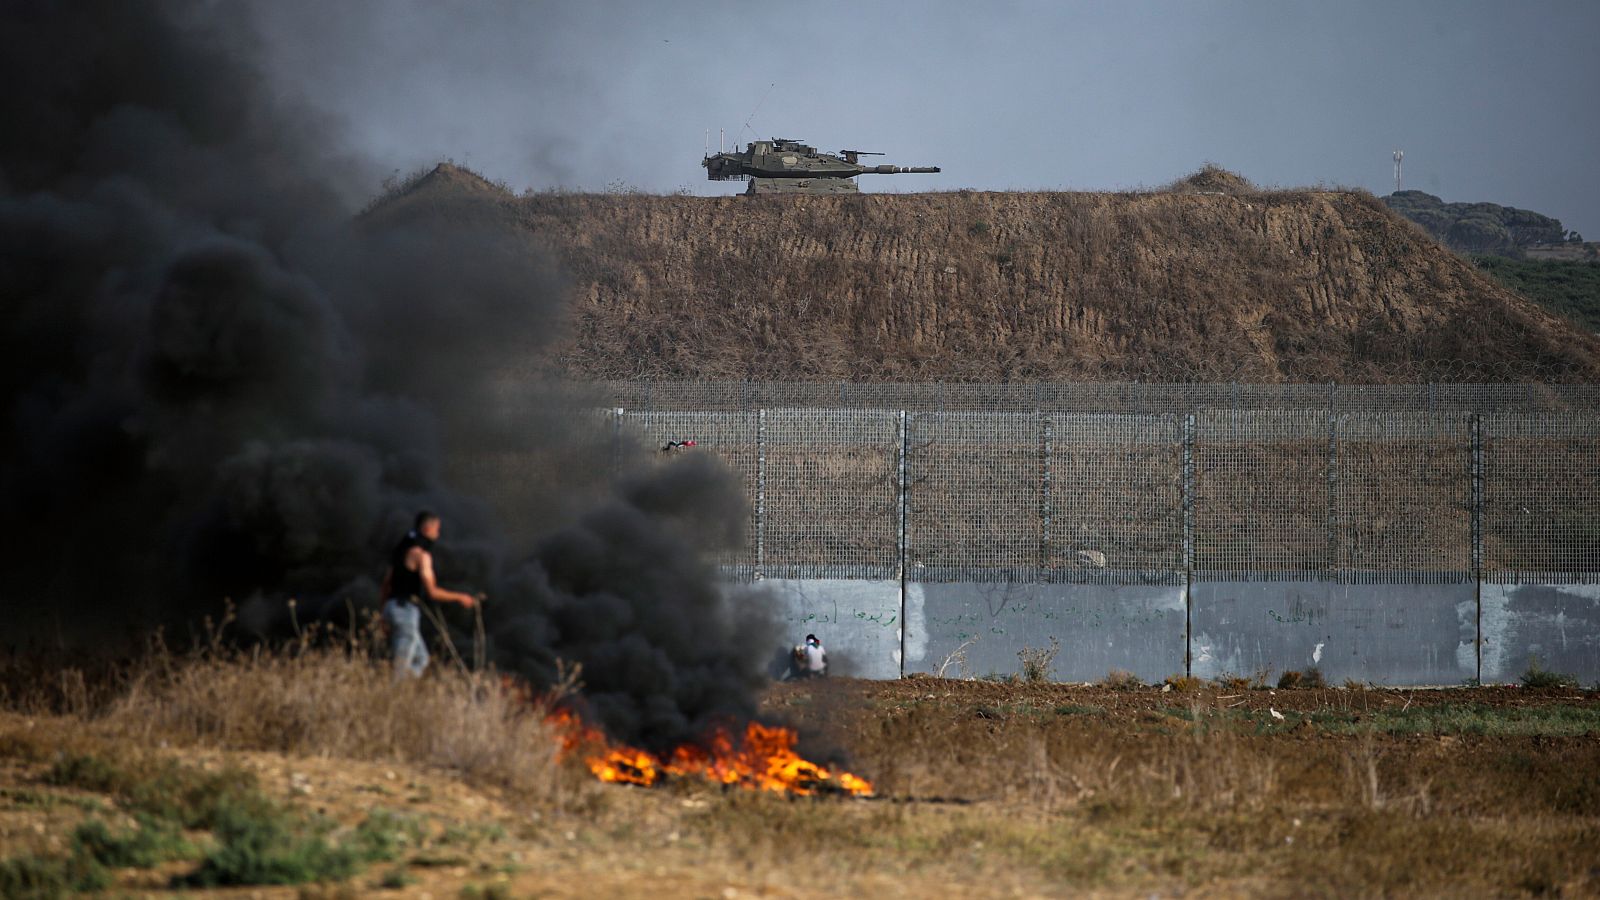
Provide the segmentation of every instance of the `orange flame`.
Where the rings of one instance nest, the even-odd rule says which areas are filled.
[[[835,772],[802,758],[793,750],[798,737],[791,729],[748,722],[740,741],[727,730],[719,727],[703,745],[680,745],[665,759],[640,749],[612,744],[600,730],[590,725],[568,710],[558,709],[550,713],[547,720],[562,733],[562,753],[583,752],[586,765],[602,782],[652,786],[665,776],[697,777],[725,785],[801,795],[823,792],[872,797],[872,783],[845,771]]]

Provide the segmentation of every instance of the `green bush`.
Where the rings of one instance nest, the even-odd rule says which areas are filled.
[[[1578,680],[1573,676],[1546,670],[1541,667],[1537,659],[1532,659],[1529,667],[1522,675],[1520,679],[1523,687],[1533,689],[1578,689],[1579,685]]]
[[[110,885],[110,876],[106,869],[91,858],[80,854],[69,857],[18,856],[0,861],[0,896],[14,900],[29,900],[60,897],[71,894],[102,890]]]
[[[214,831],[218,845],[207,854],[195,871],[176,880],[178,886],[212,887],[242,885],[286,885],[347,878],[356,872],[361,861],[354,850],[329,843],[324,825],[297,822],[282,814],[274,815],[236,815],[219,822]]]
[[[113,832],[104,822],[97,819],[86,821],[75,830],[72,837],[73,853],[87,856],[108,867],[150,868],[172,860],[194,858],[199,851],[173,823],[140,814],[135,829],[122,833]]]
[[[127,780],[124,771],[95,755],[73,754],[59,757],[46,772],[43,780],[50,785],[74,787],[102,793],[118,793],[125,785]]]

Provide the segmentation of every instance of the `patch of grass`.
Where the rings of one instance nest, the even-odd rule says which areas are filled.
[[[54,793],[23,788],[0,788],[0,800],[6,801],[9,805],[20,808],[30,807],[47,809],[62,806],[69,806],[89,812],[99,812],[105,808],[105,804],[96,797],[84,797]]]
[[[424,833],[423,823],[414,818],[379,808],[371,811],[367,816],[353,831],[346,844],[362,862],[390,861],[399,857],[406,846],[416,846],[422,842]]]
[[[109,868],[152,868],[169,861],[195,858],[201,852],[173,823],[142,814],[136,817],[136,826],[129,831],[115,832],[100,819],[91,819],[79,825],[72,835],[73,854],[82,854]]]
[[[1229,674],[1224,674],[1213,680],[1213,684],[1219,689],[1227,691],[1242,691],[1258,689],[1265,687],[1264,680],[1259,676],[1251,677]]]
[[[105,729],[145,747],[163,742],[228,749],[333,756],[357,760],[405,761],[452,770],[472,782],[506,789],[525,799],[548,799],[564,785],[556,760],[559,745],[540,715],[529,715],[530,697],[492,673],[439,665],[437,676],[396,685],[388,665],[374,665],[358,642],[352,647],[316,648],[255,655],[219,649],[180,663],[158,659],[107,709]]]
[[[412,856],[408,861],[409,865],[427,868],[439,868],[465,866],[471,862],[470,858],[460,853],[444,853],[432,851],[428,851]]]
[[[1092,705],[1065,704],[1056,706],[1052,711],[1059,716],[1103,716],[1106,712],[1103,707]]]
[[[42,777],[45,783],[58,786],[74,787],[101,793],[118,793],[127,781],[126,772],[99,756],[88,754],[66,754],[57,759]]]
[[[175,886],[285,885],[348,878],[367,863],[395,859],[405,844],[420,841],[420,826],[410,819],[376,809],[341,841],[332,840],[330,824],[301,816],[265,797],[252,774],[232,768],[210,773],[168,760],[137,759],[120,766],[92,753],[62,756],[45,775],[48,782],[112,794],[139,817],[135,830],[118,834],[97,820],[85,823],[73,834],[75,856],[113,867],[150,867],[174,859],[193,858],[201,853],[181,834],[181,829],[211,830],[215,841],[194,871],[175,879]]]
[[[1328,687],[1326,681],[1319,668],[1312,667],[1302,671],[1291,670],[1283,672],[1276,685],[1280,689],[1315,689]]]
[[[261,794],[253,773],[231,768],[213,772],[182,766],[171,760],[135,759],[124,765],[111,764],[101,756],[90,754],[62,756],[44,775],[48,783],[115,795],[132,811],[192,829],[210,829],[225,821],[260,815],[273,808],[271,801]]]
[[[1174,691],[1185,692],[1197,691],[1205,687],[1205,681],[1196,677],[1177,675],[1173,675],[1166,678],[1163,683],[1170,686]]]
[[[1377,710],[1362,714],[1326,711],[1313,715],[1312,720],[1319,728],[1334,733],[1354,733],[1371,732],[1395,735],[1421,734],[1440,735],[1483,735],[1509,737],[1575,737],[1600,733],[1600,708],[1567,704],[1520,707],[1498,707],[1474,703],[1447,703],[1402,710]]]
[[[413,876],[403,867],[398,866],[385,871],[377,883],[379,888],[387,890],[398,890],[417,883],[418,879]]]
[[[510,900],[513,896],[509,887],[502,884],[489,884],[487,885],[468,885],[462,888],[459,895],[464,900]]]
[[[104,890],[111,882],[109,871],[89,857],[76,853],[69,857],[19,855],[0,861],[0,896],[14,900],[50,900],[72,894]]]
[[[280,810],[275,814],[236,817],[221,822],[215,830],[218,846],[204,857],[198,869],[178,881],[181,885],[207,887],[234,885],[286,885],[348,878],[369,863],[396,859],[402,846],[417,833],[413,822],[385,811],[375,811],[342,841],[333,840],[332,827],[324,821],[303,819]]]
[[[506,839],[507,833],[502,825],[492,823],[471,823],[448,826],[435,842],[439,846],[464,845],[474,848],[484,843],[497,843]]]
[[[1118,669],[1112,669],[1100,682],[1101,686],[1114,690],[1125,691],[1133,691],[1144,687],[1145,683],[1136,675],[1129,671]]]

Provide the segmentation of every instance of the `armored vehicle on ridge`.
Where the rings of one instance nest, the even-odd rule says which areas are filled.
[[[889,165],[864,165],[858,160],[862,156],[875,156],[884,154],[855,150],[845,150],[836,155],[818,152],[816,148],[791,139],[775,138],[750,142],[743,151],[723,152],[705,157],[701,163],[708,171],[708,180],[750,180],[746,194],[834,194],[859,192],[854,176],[866,174],[939,173],[940,167],[900,167]]]

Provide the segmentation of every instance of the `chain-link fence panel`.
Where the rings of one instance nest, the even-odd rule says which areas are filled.
[[[1324,410],[1241,411],[1200,413],[1195,417],[1194,464],[1195,575],[1210,578],[1322,578],[1332,569],[1329,452],[1332,435],[1331,416]]]
[[[898,413],[842,409],[776,409],[766,411],[763,421],[763,523],[761,531],[761,569],[766,577],[805,578],[895,578],[899,576],[900,544],[900,418]]]
[[[1056,414],[1046,418],[1048,447],[1047,554],[1045,561],[1050,580],[1110,583],[1182,583],[1184,566],[1182,419],[1174,415],[1157,416]]]
[[[1041,418],[1033,413],[948,412],[907,415],[909,483],[907,529],[908,577],[918,580],[1032,580],[1038,576],[1043,558],[1042,536],[1044,447]]]
[[[720,554],[715,562],[737,574],[747,576],[754,572],[757,560],[756,545],[758,534],[755,506],[759,472],[759,414],[754,412],[720,411],[711,412],[623,411],[619,419],[618,444],[632,440],[641,443],[645,458],[667,463],[681,453],[709,453],[720,459],[739,480],[743,492],[749,503],[743,538],[739,546]],[[635,457],[625,446],[616,447],[619,464]]]
[[[1485,416],[1482,421],[1483,467],[1483,533],[1485,578],[1495,582],[1540,581],[1557,583],[1600,581],[1600,417],[1534,415],[1505,413]]]
[[[1231,405],[1188,412],[1103,413],[1041,410],[1087,399],[1089,405],[1177,403],[1179,393],[1196,385],[989,386],[986,395],[937,385],[890,385],[900,392],[938,390],[938,403],[1021,403],[1024,393],[1040,405],[1012,411],[910,411],[838,407],[603,411],[617,424],[610,469],[626,457],[620,446],[631,435],[657,460],[676,452],[714,453],[736,474],[751,505],[746,541],[718,561],[742,574],[788,577],[895,578],[946,580],[1169,583],[1187,570],[1204,579],[1329,578],[1385,583],[1464,580],[1480,566],[1491,580],[1600,581],[1600,415],[1587,410],[1527,411],[1527,385],[1460,385],[1367,387],[1212,385],[1217,394],[1183,393],[1190,400],[1227,400]],[[1320,407],[1253,408],[1273,397],[1308,403],[1321,391]],[[539,459],[512,459],[524,479],[546,468]],[[503,480],[508,463],[481,461]],[[666,449],[681,441],[697,442],[689,451]],[[1545,392],[1589,386],[1539,386]]]
[[[1334,420],[1334,441],[1329,450],[1333,465],[1332,489],[1334,520],[1331,535],[1334,564],[1343,576],[1356,581],[1411,583],[1434,580],[1463,581],[1472,577],[1472,458],[1471,419],[1468,415],[1395,412],[1341,413]]]

